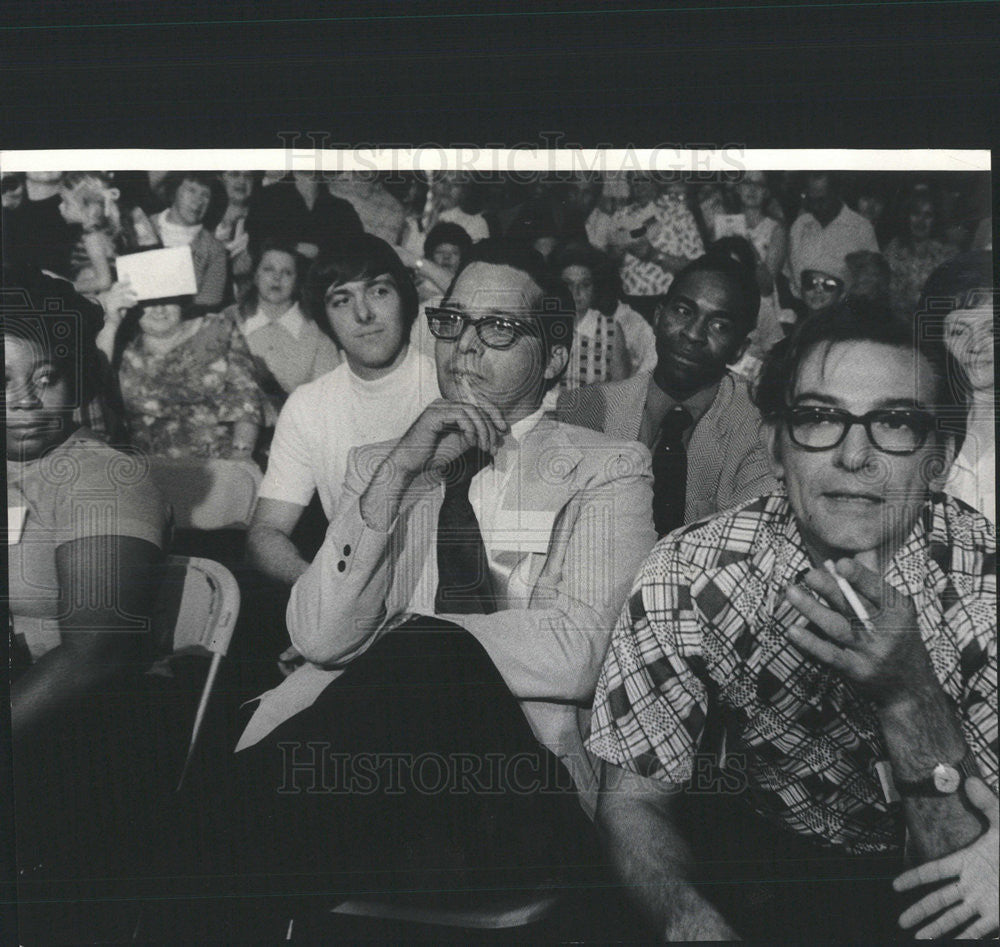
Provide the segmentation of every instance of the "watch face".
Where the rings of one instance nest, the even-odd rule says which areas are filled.
[[[961,777],[957,769],[951,766],[943,764],[938,764],[933,771],[933,778],[935,787],[938,792],[945,794],[951,794],[957,791],[961,781]]]

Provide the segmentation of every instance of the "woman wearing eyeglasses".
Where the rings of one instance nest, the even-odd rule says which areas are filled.
[[[800,295],[806,316],[828,313],[844,298],[846,282],[846,266],[843,261],[823,261],[824,270],[817,265],[810,266],[802,270],[800,282]]]

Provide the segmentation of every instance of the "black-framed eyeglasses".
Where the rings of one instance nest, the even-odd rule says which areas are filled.
[[[864,427],[869,441],[873,446],[884,453],[903,456],[913,454],[923,446],[928,436],[937,427],[933,414],[917,409],[881,409],[859,416],[837,408],[814,406],[786,408],[783,416],[792,442],[804,450],[816,452],[834,449],[840,445],[853,425],[860,424]]]
[[[486,346],[496,349],[506,349],[511,347],[521,335],[537,336],[539,330],[535,323],[503,315],[489,314],[476,319],[470,317],[468,313],[455,309],[436,307],[425,307],[430,332],[435,338],[447,341],[458,341],[468,325],[474,326],[479,339]]]
[[[843,282],[835,277],[825,276],[818,274],[807,275],[803,275],[802,280],[802,291],[814,291],[821,290],[826,293],[831,294],[836,292],[843,287]]]

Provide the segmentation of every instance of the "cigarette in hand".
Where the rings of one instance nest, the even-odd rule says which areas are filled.
[[[844,577],[838,573],[832,560],[826,559],[823,565],[833,578],[858,619],[870,633],[874,633],[875,630],[866,609],[857,594]]]

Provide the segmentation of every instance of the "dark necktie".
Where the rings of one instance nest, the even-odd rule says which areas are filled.
[[[435,598],[436,613],[487,614],[497,611],[487,555],[477,519],[469,498],[470,481],[490,460],[490,455],[473,448],[448,465],[445,476],[446,489],[439,515],[437,538],[438,587]]]
[[[660,537],[683,524],[686,493],[687,456],[682,437],[684,432],[692,423],[691,413],[683,406],[678,404],[669,409],[661,424],[659,436],[653,451],[652,468],[654,479],[653,515],[655,528]]]

